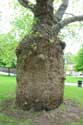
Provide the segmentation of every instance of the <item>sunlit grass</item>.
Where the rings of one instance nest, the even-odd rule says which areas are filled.
[[[0,75],[0,101],[2,99],[9,98],[10,95],[10,98],[12,94],[15,95],[16,89],[16,77],[10,76],[12,77]],[[66,86],[64,90],[64,98],[72,99],[73,100],[79,102],[82,106],[83,104],[83,88],[74,87],[70,87]]]
[[[64,97],[65,99],[69,99],[80,104],[81,107],[83,107],[83,88],[76,87],[66,86],[64,90]]]
[[[15,96],[16,86],[16,78],[11,76],[12,77],[0,75],[0,100],[3,99]]]
[[[71,76],[66,76],[65,82],[70,83],[77,83],[79,81],[77,80],[82,80],[83,82],[83,77],[79,77]]]

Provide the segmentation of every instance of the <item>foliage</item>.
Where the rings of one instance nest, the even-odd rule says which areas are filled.
[[[16,44],[15,39],[13,35],[9,33],[5,34],[0,35],[0,65],[1,67],[5,67],[10,68],[10,67],[14,68],[16,65],[16,61],[15,50],[17,43]]]
[[[13,22],[12,20],[13,30],[16,34],[17,39],[18,37],[18,41],[20,41],[23,37],[24,39],[24,36],[30,33],[32,28],[33,20],[33,16],[31,12],[30,11],[26,12],[25,10],[21,10],[19,13],[19,15],[14,18],[16,18]]]
[[[15,0],[13,3],[11,0],[11,5],[12,3],[11,8],[14,8],[14,12],[13,19],[11,22],[12,28],[12,32],[16,33],[15,34],[15,36],[19,42],[23,37],[24,39],[24,36],[30,33],[32,28],[33,20],[33,14],[28,8],[27,12],[26,9],[20,5],[18,1]]]
[[[70,65],[74,65],[75,59],[75,55],[74,55],[71,53],[65,53],[64,56],[64,63],[65,61],[64,67],[65,71],[69,70],[68,66]]]
[[[75,59],[75,67],[74,67],[76,71],[82,71],[83,73],[83,46],[82,46],[77,55]]]
[[[68,64],[73,64],[75,59],[75,56],[71,53],[66,53],[65,55],[64,53],[65,62],[68,66]]]
[[[5,67],[9,68],[13,67],[12,68],[16,67],[16,58],[15,51],[16,47],[18,44],[18,43],[25,35],[30,33],[32,27],[33,19],[33,15],[30,10],[26,11],[26,9],[25,9],[15,0],[16,1],[11,2],[13,1],[9,1],[9,4],[8,4],[11,9],[11,21],[9,18],[8,20],[11,26],[10,28],[10,32],[8,29],[8,32],[4,33],[6,32],[3,32],[3,30],[1,30],[0,37],[0,67]],[[3,19],[2,17],[4,16],[2,14],[1,17]],[[4,23],[4,20],[3,21]]]

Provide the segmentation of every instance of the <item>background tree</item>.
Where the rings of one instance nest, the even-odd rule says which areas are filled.
[[[15,42],[14,38],[11,34],[7,33],[9,34],[1,35],[0,36],[0,67],[3,67],[8,68],[8,73],[10,76],[10,68],[15,68],[16,66],[16,60],[15,51],[17,43]]]
[[[65,61],[65,63],[68,64],[74,64],[74,60],[75,56],[71,53],[67,53],[64,55]]]
[[[82,46],[77,55],[75,59],[75,70],[78,71],[82,71],[83,73],[83,46]]]
[[[9,2],[9,8],[11,11],[11,13],[9,12],[11,18],[8,18],[6,14],[4,13],[6,12],[1,13],[1,18],[0,27],[1,25],[0,32],[0,67],[3,67],[8,68],[8,73],[10,76],[10,69],[12,68],[16,68],[16,56],[15,51],[17,46],[19,42],[25,35],[30,33],[33,21],[33,15],[30,11],[26,12],[26,9],[23,9],[16,0],[12,2],[11,1],[7,1]],[[6,25],[7,23],[10,24],[8,28],[7,25],[4,30],[4,26],[5,25],[2,25],[4,21],[4,18],[9,19],[6,21]],[[0,5],[1,9],[1,11],[4,7],[4,3],[3,5]],[[9,30],[5,30],[6,28]]]
[[[64,47],[65,49],[65,44],[58,39],[58,35],[61,29],[65,27],[67,25],[73,22],[78,21],[83,21],[83,15],[79,16],[70,17],[66,19],[63,19],[63,16],[68,6],[69,0],[62,0],[62,4],[60,6],[57,10],[55,14],[53,12],[54,8],[53,7],[53,0],[36,0],[35,4],[30,2],[31,1],[25,0],[18,0],[19,2],[23,7],[31,9],[34,14],[34,18],[37,22],[33,24],[32,33],[24,38],[17,48],[16,55],[17,53],[17,89],[16,100],[16,104],[24,109],[28,109],[33,108],[37,110],[44,109],[49,110],[54,108],[58,106],[63,100],[64,80],[64,71],[63,52]]]
[[[75,55],[74,55],[71,53],[65,53],[64,56],[64,60],[65,64],[64,65],[65,71],[67,71],[70,64],[71,65],[72,65],[73,68],[75,61]]]

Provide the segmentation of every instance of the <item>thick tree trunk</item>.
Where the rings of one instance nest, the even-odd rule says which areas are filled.
[[[52,17],[53,11],[51,6],[48,7],[45,2],[46,0],[43,3],[42,0],[38,0],[40,4],[36,8],[35,17],[36,15],[39,19],[39,23],[38,21],[37,25],[33,26],[33,33],[31,36],[27,37],[21,42],[17,48],[16,55],[17,53],[17,89],[16,100],[16,104],[24,109],[29,109],[34,108],[35,110],[39,110],[44,109],[49,110],[57,107],[61,104],[63,100],[64,80],[64,68],[63,53],[63,49],[62,42],[54,35],[52,27],[53,23],[53,19]],[[41,3],[42,1],[42,5],[41,7]],[[45,4],[46,6],[46,7],[44,6]],[[44,7],[43,9],[41,8]],[[52,0],[48,0],[50,1]],[[46,8],[47,6],[47,10]],[[50,10],[50,14],[49,12]]]

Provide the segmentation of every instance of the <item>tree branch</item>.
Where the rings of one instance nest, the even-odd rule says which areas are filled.
[[[74,14],[70,13],[64,13],[65,15],[76,16]]]
[[[54,30],[55,34],[58,34],[62,28],[63,28],[67,25],[74,22],[79,21],[83,21],[83,15],[81,15],[79,16],[72,17],[62,20],[64,21],[59,22],[56,26],[55,24]]]
[[[74,22],[79,21],[83,21],[83,15],[79,15],[81,16],[77,16],[66,19],[60,22],[60,27],[62,28],[67,25]]]
[[[54,19],[55,23],[57,23],[61,21],[64,14],[68,6],[69,0],[62,0],[62,3],[56,13]]]
[[[31,9],[34,13],[34,9],[35,5],[32,4],[34,3],[32,3],[27,0],[18,0],[19,3],[24,7],[28,9]]]

